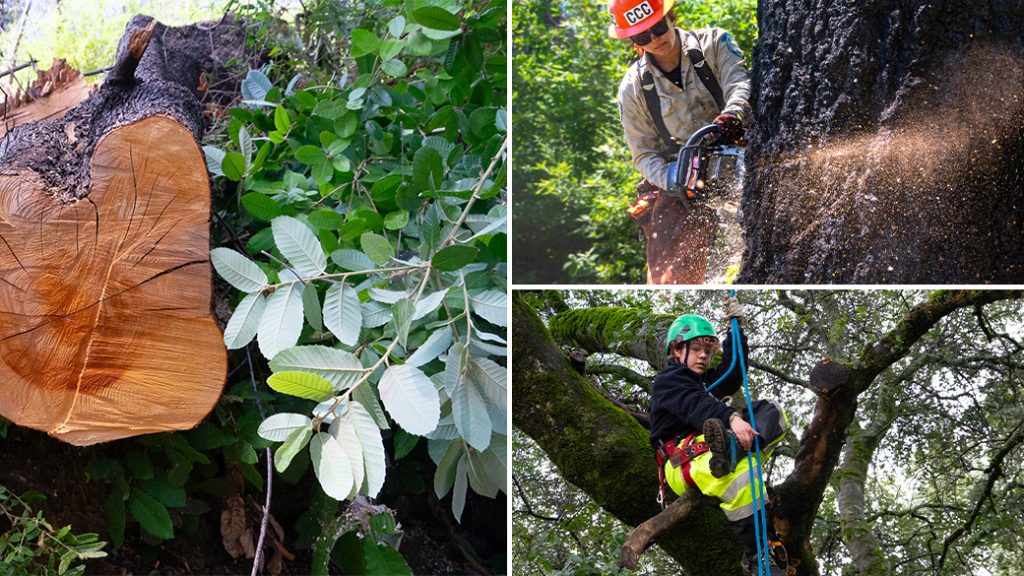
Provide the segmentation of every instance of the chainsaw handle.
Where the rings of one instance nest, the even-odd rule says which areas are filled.
[[[681,187],[679,194],[685,199],[687,198],[686,191],[687,183],[689,176],[689,170],[692,163],[692,158],[695,150],[700,147],[704,146],[703,140],[711,135],[717,135],[720,131],[720,126],[716,124],[710,124],[699,129],[692,134],[687,141],[686,145],[680,149],[677,157],[675,182],[677,187]]]

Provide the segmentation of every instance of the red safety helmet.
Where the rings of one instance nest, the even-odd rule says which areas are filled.
[[[674,0],[609,0],[608,11],[612,15],[614,23],[609,26],[609,34],[614,37],[624,39],[644,31],[661,21],[674,5]]]

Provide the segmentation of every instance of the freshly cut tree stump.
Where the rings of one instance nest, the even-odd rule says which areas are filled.
[[[210,192],[205,162],[197,142],[203,123],[197,89],[202,71],[209,66],[210,54],[199,49],[235,30],[166,28],[148,18],[135,17],[122,40],[114,68],[99,91],[58,120],[36,122],[15,127],[0,144],[0,414],[14,423],[44,431],[74,445],[85,445],[148,433],[192,428],[208,414],[219,397],[226,378],[227,357],[221,333],[211,314],[211,267],[209,261]]]
[[[0,363],[8,372],[0,381],[0,412],[15,423],[46,431],[72,444],[85,445],[139,434],[192,427],[209,412],[222,390],[226,368],[226,353],[220,331],[210,314],[211,279],[208,238],[209,188],[202,155],[190,133],[174,120],[157,115],[116,130],[104,137],[93,154],[92,189],[87,198],[68,204],[45,194],[43,185],[20,177],[0,176]]]

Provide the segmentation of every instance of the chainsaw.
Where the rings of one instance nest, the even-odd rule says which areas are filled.
[[[717,136],[720,129],[717,124],[711,124],[699,129],[691,135],[686,144],[678,152],[676,166],[676,186],[671,190],[663,191],[669,196],[683,199],[688,203],[702,202],[724,195],[730,183],[742,177],[745,169],[743,159],[743,145],[720,143]],[[628,209],[630,216],[641,225],[645,224],[651,213],[659,189],[649,185],[647,188],[638,187],[638,197]]]

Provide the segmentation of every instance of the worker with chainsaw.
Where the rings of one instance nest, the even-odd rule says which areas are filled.
[[[629,212],[641,225],[647,238],[648,283],[676,283],[694,284],[703,282],[710,247],[718,229],[718,216],[707,205],[688,201],[677,175],[676,156],[690,135],[700,128],[713,123],[719,127],[718,142],[743,145],[743,121],[749,110],[750,81],[742,53],[732,35],[719,28],[684,30],[674,25],[671,10],[675,0],[610,0],[609,10],[614,21],[609,30],[611,36],[630,40],[641,57],[628,68],[619,86],[618,101],[621,120],[634,166],[645,179],[637,187],[638,199]]]
[[[783,438],[789,426],[785,414],[776,403],[764,399],[752,403],[757,432],[750,425],[746,411],[738,411],[729,405],[729,396],[740,388],[743,378],[740,369],[729,370],[733,353],[732,339],[738,336],[727,331],[723,347],[709,319],[695,314],[683,314],[672,323],[666,336],[667,366],[655,376],[650,408],[650,440],[656,451],[663,500],[666,484],[679,496],[691,488],[718,499],[737,539],[744,547],[743,568],[749,574],[758,575],[758,538],[754,517],[754,498],[748,461],[738,450],[752,450],[755,435],[759,436],[762,453],[766,458]],[[726,301],[726,324],[734,317],[742,321],[744,311],[735,297]],[[747,349],[746,336],[740,333],[742,355],[746,366]],[[782,563],[773,558],[771,575],[784,573],[774,564]]]

